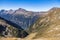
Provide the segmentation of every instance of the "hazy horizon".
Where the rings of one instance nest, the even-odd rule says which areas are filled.
[[[0,10],[3,9],[7,10],[11,9],[15,10],[19,8],[21,8],[25,9],[29,11],[46,11],[54,7],[60,7],[60,0],[0,0]]]

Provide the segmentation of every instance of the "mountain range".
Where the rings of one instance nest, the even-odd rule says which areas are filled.
[[[26,31],[28,34],[31,34],[31,33],[38,33],[34,36],[34,38],[40,38],[40,37],[60,37],[60,31],[59,30],[60,30],[60,8],[56,7],[51,8],[50,10],[47,11],[42,11],[42,12],[33,12],[33,11],[27,11],[27,10],[20,8],[16,10],[13,10],[11,9],[11,10],[0,10],[0,17],[4,18],[5,19],[16,24],[16,25],[19,25],[22,29],[24,29],[24,31]],[[20,31],[17,31],[18,29],[16,29],[16,31],[18,35],[18,32],[22,33]],[[1,21],[1,24],[6,21]],[[11,34],[14,36],[13,34],[16,34],[16,33]],[[0,25],[0,26],[2,26],[2,25]],[[13,28],[15,30],[15,28]],[[15,35],[17,37],[17,35]],[[1,27],[2,28],[2,27]],[[11,29],[12,30],[12,29]],[[11,33],[12,33],[12,32]]]
[[[26,29],[24,30],[28,29],[28,25],[29,26],[35,22],[39,17],[38,14],[39,16],[39,12],[34,12],[25,10],[25,9],[20,8],[16,10],[9,9],[11,10],[1,10],[0,12],[0,16],[4,18],[13,22],[19,25],[24,29]]]
[[[32,25],[39,18],[39,12],[32,12],[32,11],[27,11],[27,10],[20,8],[16,10],[12,10],[11,8],[10,10],[0,10],[0,22],[2,23],[0,24],[1,27],[0,28],[2,30],[0,31],[1,34],[0,34],[0,36],[3,36],[3,37],[21,37],[22,38],[28,35],[28,33],[26,32],[29,29],[30,25]],[[14,30],[16,30],[14,31]],[[14,32],[16,32],[14,33]],[[2,21],[1,21],[2,20]],[[22,31],[23,31],[23,32]],[[15,34],[16,34],[16,35]]]

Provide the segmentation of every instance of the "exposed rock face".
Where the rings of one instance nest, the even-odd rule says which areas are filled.
[[[46,37],[60,37],[60,8],[51,8],[53,9],[49,10],[47,15],[41,17],[35,22],[33,26],[30,27],[30,33],[33,32],[37,32],[36,36],[35,37],[35,38]]]
[[[16,10],[9,9],[11,10],[0,10],[0,16],[2,17],[15,23],[22,27],[24,30],[28,29],[30,25],[34,23],[38,18],[39,16],[38,17],[39,13],[39,12],[28,11],[24,9],[20,8]]]

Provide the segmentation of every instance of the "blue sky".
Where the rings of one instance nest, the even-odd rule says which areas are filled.
[[[6,9],[7,10],[12,9],[17,10],[15,9],[21,8],[31,11],[46,11],[52,8],[53,7],[60,7],[60,0],[0,0],[0,11],[2,9]]]

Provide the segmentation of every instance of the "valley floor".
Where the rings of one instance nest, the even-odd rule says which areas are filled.
[[[37,39],[29,39],[30,40],[60,40],[60,38],[39,38]],[[24,39],[18,38],[1,38],[0,40],[28,40],[28,39]]]
[[[35,33],[33,33],[31,34],[25,38],[0,38],[0,40],[60,40],[60,38],[58,37],[54,38],[56,37],[52,38],[45,38],[43,37],[35,39],[31,39],[37,34]]]

